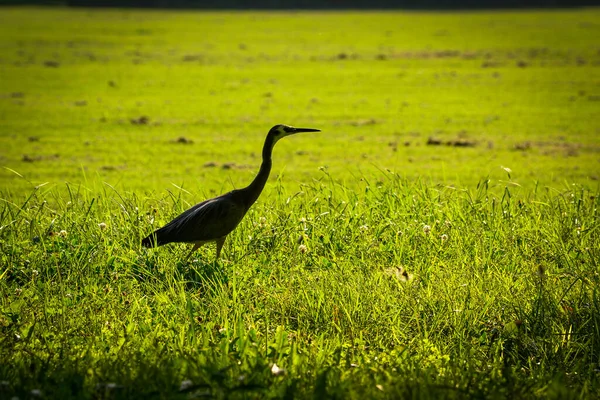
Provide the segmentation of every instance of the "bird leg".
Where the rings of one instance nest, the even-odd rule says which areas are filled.
[[[207,242],[196,242],[190,252],[185,259],[189,259],[192,254],[206,243]]]
[[[216,240],[217,249],[216,252],[216,259],[218,260],[222,248],[225,241],[226,236],[224,236]]]

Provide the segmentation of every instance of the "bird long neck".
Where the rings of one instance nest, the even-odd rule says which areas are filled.
[[[262,152],[262,161],[259,172],[251,183],[244,189],[248,194],[246,198],[246,207],[249,208],[259,197],[269,177],[272,165],[272,151],[275,144],[273,138],[269,134],[265,141]]]

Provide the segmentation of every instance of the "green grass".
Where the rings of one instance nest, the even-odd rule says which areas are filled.
[[[262,141],[269,128],[277,123],[320,128],[324,133],[282,142],[275,153],[275,173],[285,173],[287,180],[306,182],[320,166],[327,165],[335,179],[351,186],[354,176],[377,174],[379,169],[389,169],[409,178],[425,177],[444,184],[473,185],[483,178],[504,179],[501,166],[510,167],[520,184],[562,185],[565,180],[584,183],[600,177],[597,112],[600,93],[597,10],[552,12],[452,13],[228,13],[6,9],[0,11],[0,119],[2,123],[0,162],[23,176],[25,180],[5,168],[0,171],[0,185],[12,195],[23,195],[41,183],[62,187],[64,181],[105,181],[121,190],[162,193],[176,183],[204,196],[246,184],[258,166]],[[476,144],[473,148],[436,147],[425,145],[431,136],[445,142],[463,138]],[[148,116],[148,125],[133,125],[130,120]],[[195,142],[187,146],[176,142],[181,135]],[[235,163],[239,168],[220,170],[223,163]],[[202,167],[213,161],[218,168]]]
[[[221,13],[1,8],[0,21],[0,213],[0,397],[89,398],[593,398],[600,388],[599,196],[598,113],[600,89],[599,10],[474,13]],[[262,139],[276,122],[322,129],[322,133],[287,137],[274,148],[274,174],[261,198],[226,242],[222,259],[214,263],[214,246],[206,246],[189,262],[182,261],[188,249],[181,245],[141,250],[139,239],[197,201],[248,183],[258,168]],[[444,144],[458,139],[474,144],[468,148]],[[145,115],[149,123],[131,123]]]

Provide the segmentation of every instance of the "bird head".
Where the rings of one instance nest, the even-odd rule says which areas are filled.
[[[304,128],[297,128],[287,125],[279,124],[270,129],[268,136],[272,136],[274,143],[284,137],[298,133],[305,132],[320,132],[320,129]]]

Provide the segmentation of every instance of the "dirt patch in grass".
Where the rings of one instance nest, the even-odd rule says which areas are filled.
[[[457,147],[474,147],[477,145],[477,141],[469,140],[463,138],[459,138],[451,140],[444,140],[437,138],[433,137],[429,137],[426,144],[430,146],[436,146],[443,145]]]
[[[142,116],[135,118],[130,119],[131,124],[138,125],[148,125],[150,121],[150,119],[148,116],[142,115]]]
[[[349,122],[349,125],[358,127],[363,126],[368,126],[377,124],[377,122],[374,118],[371,118],[367,119],[363,119]]]
[[[125,165],[120,165],[116,166],[112,165],[105,165],[100,168],[103,171],[110,171],[123,170],[127,168]]]
[[[194,143],[192,139],[187,138],[183,136],[180,136],[180,137],[172,141],[173,143],[180,144],[192,144]]]
[[[44,161],[49,161],[56,160],[60,158],[60,156],[57,152],[56,154],[46,155],[32,155],[24,154],[21,161],[29,163]]]
[[[60,65],[61,64],[57,61],[49,60],[45,61],[44,61],[43,65],[46,67],[54,68],[58,68]]]

